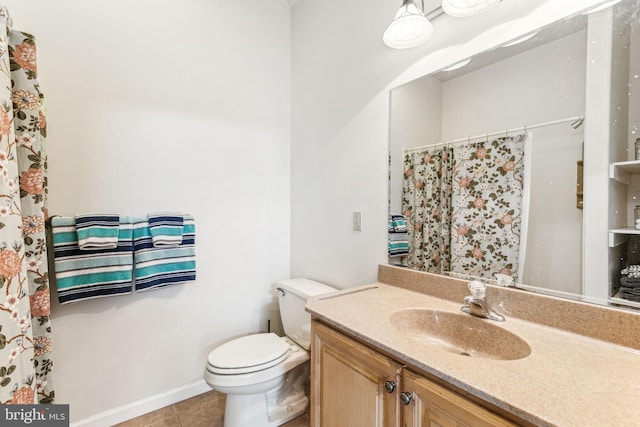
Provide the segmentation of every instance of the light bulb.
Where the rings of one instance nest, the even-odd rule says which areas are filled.
[[[383,38],[384,43],[391,48],[400,49],[404,49],[414,47],[423,43],[431,37],[433,33],[433,26],[430,21],[426,18],[422,12],[415,4],[413,0],[405,1],[396,14],[394,19],[389,25],[385,31]]]
[[[467,17],[476,15],[484,12],[492,8],[502,0],[443,0],[442,7],[445,13],[454,17]]]

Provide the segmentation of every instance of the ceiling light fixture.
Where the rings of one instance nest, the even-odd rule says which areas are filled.
[[[392,48],[399,49],[403,49],[415,47],[427,41],[433,35],[433,26],[424,14],[422,10],[415,4],[414,0],[403,0],[402,5],[385,31],[383,36],[383,40],[386,45]]]
[[[424,0],[421,0],[421,9],[416,4],[416,0],[403,0],[402,5],[389,25],[386,29],[383,36],[383,40],[386,45],[395,49],[405,49],[418,46],[425,42],[433,35],[434,29],[430,20],[436,18],[445,13],[455,17],[466,17],[476,15],[486,11],[493,7],[503,0],[442,0],[442,7],[438,7],[425,15],[424,10]]]
[[[497,5],[502,0],[443,0],[442,5],[444,12],[453,17],[467,17],[476,15],[487,11]]]

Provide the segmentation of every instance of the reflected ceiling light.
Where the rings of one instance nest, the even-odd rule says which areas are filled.
[[[471,59],[472,58],[469,58],[454,64],[441,70],[442,71],[451,71],[456,70],[463,67],[469,63],[470,63]]]
[[[600,11],[612,6],[620,2],[622,0],[613,0],[604,3],[589,10],[585,12],[584,13],[584,14],[588,14]]]
[[[502,47],[507,47],[519,44],[530,39],[535,36],[538,32],[537,31],[532,33],[516,39],[507,43],[502,45]]]
[[[386,45],[392,48],[399,49],[403,49],[415,47],[427,41],[433,35],[433,25],[426,17],[421,9],[417,7],[414,0],[403,0],[402,5],[385,31],[383,36],[383,40]]]
[[[476,15],[484,12],[492,8],[502,0],[443,0],[442,5],[444,12],[453,17],[467,17]]]

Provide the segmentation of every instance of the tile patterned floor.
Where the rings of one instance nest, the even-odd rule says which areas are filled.
[[[226,395],[215,391],[211,391],[160,409],[117,425],[117,427],[223,427],[224,411],[226,399]],[[301,416],[283,425],[283,427],[310,427],[310,420],[308,412]]]

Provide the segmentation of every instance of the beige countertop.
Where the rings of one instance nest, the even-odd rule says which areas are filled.
[[[463,304],[425,294],[380,283],[375,283],[322,297],[309,299],[307,309],[313,317],[389,354],[401,362],[433,375],[522,419],[541,426],[600,426],[640,426],[640,351],[559,329],[512,317],[507,314],[505,323],[478,319],[509,331],[526,341],[532,351],[527,357],[515,360],[498,360],[483,358],[467,357],[444,350],[439,346],[402,331],[389,320],[392,313],[403,309],[422,308],[458,313]]]

